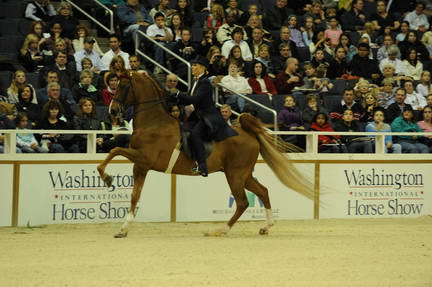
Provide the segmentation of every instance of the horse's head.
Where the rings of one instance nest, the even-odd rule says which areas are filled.
[[[133,76],[134,75],[131,73],[120,75],[120,79],[114,99],[115,101],[123,106],[126,105],[131,105],[135,102],[134,101],[132,86]]]

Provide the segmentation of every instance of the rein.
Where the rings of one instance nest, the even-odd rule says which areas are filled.
[[[164,109],[167,110],[167,99],[166,95],[161,97],[159,93],[157,99],[147,100],[139,102],[136,102],[135,104],[137,108],[135,109],[134,110],[134,116],[141,112],[151,109],[160,104],[163,104]],[[135,93],[134,87],[133,86],[132,79],[130,79],[129,83],[126,87],[125,95],[129,94],[130,90],[131,89],[132,89],[133,97],[136,98]],[[123,106],[122,102],[117,97],[112,99],[112,101],[114,101],[120,104],[120,106]],[[138,109],[139,105],[145,105],[147,104],[153,104],[148,106]],[[150,80],[154,81],[154,80],[150,78]]]

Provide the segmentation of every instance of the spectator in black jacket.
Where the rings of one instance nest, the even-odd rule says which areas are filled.
[[[69,39],[73,39],[74,37],[76,28],[79,22],[78,21],[72,14],[72,8],[70,4],[66,2],[61,2],[58,11],[58,15],[56,16],[52,19],[52,23],[60,23],[63,29],[61,36]]]
[[[59,84],[55,82],[51,82],[53,83],[48,84],[46,90],[47,90],[47,94],[48,100],[40,103],[42,105],[43,105],[49,100],[55,100],[60,102],[64,109],[64,117],[68,120],[66,121],[71,121],[75,113],[74,114],[73,108],[73,104],[69,103],[71,102],[65,98],[61,93],[61,89]]]
[[[364,112],[362,105],[354,101],[354,93],[353,89],[346,89],[344,92],[341,103],[338,104],[334,107],[333,108],[330,113],[330,117],[335,123],[338,119],[342,119],[345,110],[349,109],[352,110],[354,119],[358,121],[362,116]]]
[[[76,72],[76,66],[75,62],[69,62],[68,64],[67,55],[63,52],[59,52],[54,55],[55,62],[53,65],[47,66],[41,70],[39,74],[39,78],[40,86],[46,86],[47,82],[46,81],[46,76],[48,72],[54,70],[58,72],[59,78],[59,82],[62,87],[70,89],[72,88]]]
[[[100,104],[102,103],[102,99],[100,93],[97,89],[92,83],[93,79],[93,73],[89,70],[83,70],[80,75],[80,79],[79,83],[76,83],[73,88],[72,91],[73,96],[76,102],[78,102],[82,98],[88,98],[92,99],[95,103]]]
[[[265,11],[266,26],[267,29],[274,30],[280,29],[285,21],[288,17],[290,15],[294,14],[294,11],[290,8],[288,8],[288,1],[286,0],[276,0],[275,6]]]
[[[40,107],[36,104],[32,103],[33,98],[35,97],[35,93],[33,88],[29,85],[28,84],[21,87],[18,90],[18,97],[19,101],[16,105],[16,108],[18,112],[25,112],[27,115],[33,127],[37,124],[36,123],[40,120]]]
[[[299,58],[299,53],[298,55],[297,47],[294,41],[290,40],[291,34],[290,29],[286,26],[282,26],[280,29],[280,35],[279,39],[275,40],[272,45],[274,50],[274,54],[278,54],[280,46],[283,42],[289,45],[291,54],[289,57]]]
[[[46,75],[45,80],[47,82],[47,86],[36,91],[37,102],[41,105],[45,104],[49,99],[48,94],[48,88],[47,88],[50,83],[59,83],[60,76],[59,75],[58,71],[54,70],[50,70]],[[76,103],[72,95],[72,93],[70,89],[62,88],[61,86],[60,93],[60,97],[66,101],[69,105],[72,105],[77,104]]]
[[[386,111],[386,114],[385,118],[387,123],[392,123],[394,119],[401,115],[405,107],[406,108],[410,108],[412,111],[412,107],[410,104],[406,104],[405,102],[406,96],[406,92],[404,88],[398,88],[395,93],[395,94],[394,98],[395,102],[389,105]]]
[[[354,135],[352,136],[342,135],[341,140],[347,147],[349,153],[372,153],[373,149],[373,141],[371,141],[372,138]],[[363,131],[358,123],[354,120],[353,111],[349,109],[346,109],[343,114],[343,117],[334,124],[334,130],[344,132],[359,132]]]
[[[367,43],[360,43],[358,46],[358,54],[354,56],[350,64],[350,69],[352,73],[351,74],[355,76],[361,77],[367,79],[379,79],[380,75],[379,65],[375,59],[369,59],[370,47]]]
[[[344,47],[340,46],[336,48],[335,55],[334,59],[331,60],[329,66],[327,70],[327,77],[331,79],[341,78],[343,74],[347,74],[349,67],[348,63],[346,61],[346,53]]]
[[[353,0],[352,3],[352,8],[350,11],[346,12],[342,15],[341,20],[342,26],[344,31],[358,31],[363,29],[364,25],[367,21],[365,13],[363,12],[364,2],[363,0]]]

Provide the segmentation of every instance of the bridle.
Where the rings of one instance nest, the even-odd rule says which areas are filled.
[[[167,104],[167,97],[163,91],[158,85],[155,80],[148,76],[150,80],[154,82],[158,91],[157,95],[157,99],[153,99],[137,102],[135,103],[134,116],[139,113],[153,108],[158,105],[162,104],[165,110],[168,111]],[[133,86],[132,77],[132,73],[130,73],[130,76],[122,76],[128,80],[128,83],[125,88],[125,91],[121,94],[125,95],[119,99],[119,94],[112,98],[109,108],[109,113],[111,109],[112,102],[117,102],[122,110],[123,108],[125,99],[129,94],[130,92],[134,93],[132,95],[136,100],[135,90]],[[143,108],[138,108],[141,106]],[[151,104],[153,105],[146,105]]]

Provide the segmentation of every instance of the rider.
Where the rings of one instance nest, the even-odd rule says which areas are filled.
[[[229,127],[223,119],[220,113],[216,108],[213,99],[212,87],[210,81],[207,76],[208,62],[204,57],[199,57],[192,61],[192,74],[195,80],[190,91],[189,95],[179,93],[175,96],[180,100],[180,104],[188,105],[193,104],[198,121],[191,129],[191,136],[190,136],[193,153],[198,164],[197,168],[193,168],[193,173],[201,175],[205,177],[208,176],[208,171],[205,157],[204,140],[209,141],[213,140],[220,141],[237,134],[234,130]]]

